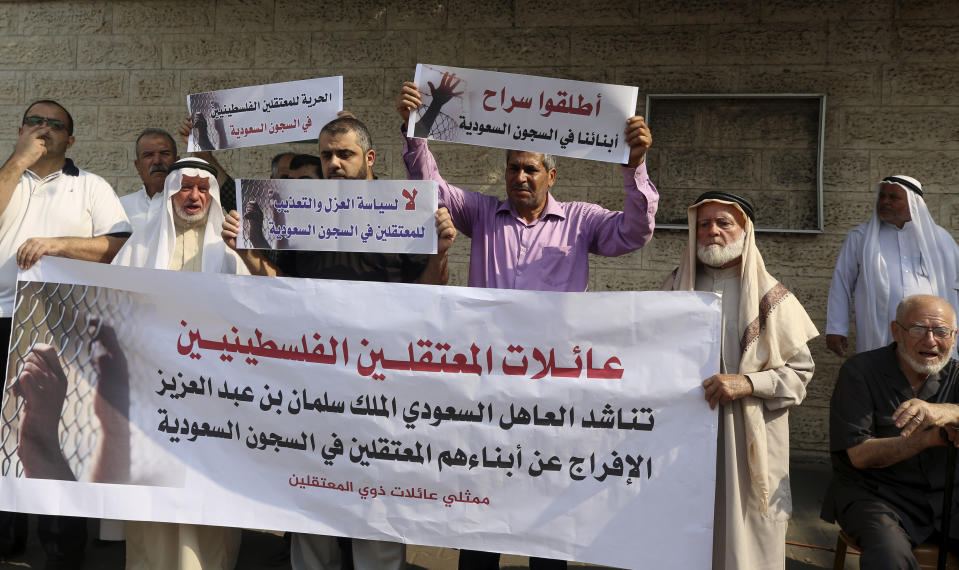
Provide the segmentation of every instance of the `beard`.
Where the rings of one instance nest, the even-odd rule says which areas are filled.
[[[173,207],[174,215],[179,219],[189,225],[195,225],[205,221],[209,211],[209,206],[210,202],[208,202],[206,208],[193,214],[187,212],[178,204],[174,202]]]
[[[324,175],[323,178],[330,179],[340,176],[347,180],[366,180],[372,178],[371,174],[372,170],[366,163],[356,172],[351,174],[347,170],[342,168]]]
[[[703,245],[697,245],[696,255],[699,261],[708,266],[716,268],[721,267],[740,257],[743,253],[745,242],[745,231],[743,231],[737,241],[724,246],[717,244]]]
[[[897,354],[906,364],[916,372],[928,376],[937,373],[943,369],[950,360],[951,356],[951,349],[939,355],[939,359],[935,362],[927,363],[922,363],[915,360],[905,351],[901,343],[897,345]]]

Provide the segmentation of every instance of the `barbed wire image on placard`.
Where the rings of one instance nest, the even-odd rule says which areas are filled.
[[[456,142],[456,132],[457,124],[451,117],[440,111],[436,116],[434,121],[430,127],[428,134],[430,139],[452,142]],[[425,107],[416,111],[418,125],[426,111]]]
[[[414,125],[414,136],[424,138],[455,142],[458,138],[457,123],[451,115],[463,114],[464,104],[461,97],[467,88],[466,82],[452,73],[428,67],[425,71],[420,89],[424,104],[415,112],[416,118]],[[445,112],[441,110],[445,107]]]
[[[225,132],[223,120],[215,117],[213,111],[217,108],[218,104],[213,92],[190,94],[190,104],[191,118],[193,122],[195,141],[201,150],[208,151],[229,148],[230,142]]]

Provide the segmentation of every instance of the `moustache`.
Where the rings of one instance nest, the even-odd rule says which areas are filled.
[[[160,163],[152,165],[149,170],[149,174],[152,174],[156,172],[169,173],[169,167],[163,164]]]

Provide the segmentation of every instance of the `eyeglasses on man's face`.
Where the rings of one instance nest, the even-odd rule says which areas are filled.
[[[920,325],[916,325],[906,326],[896,321],[897,325],[906,330],[909,336],[915,339],[924,338],[930,331],[936,339],[945,339],[951,336],[956,331],[948,327],[943,326],[931,327]]]
[[[37,116],[29,116],[23,119],[23,125],[34,127],[40,126],[44,124],[48,125],[53,131],[62,131],[67,128],[67,124],[63,121],[56,119]]]

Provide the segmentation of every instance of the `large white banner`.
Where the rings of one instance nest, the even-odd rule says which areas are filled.
[[[14,387],[4,390],[4,477],[0,478],[0,510],[265,528],[498,551],[635,568],[707,568],[711,559],[717,416],[707,408],[700,382],[719,369],[720,299],[714,294],[662,292],[561,293],[299,279],[222,276],[126,268],[46,258],[21,276],[11,352]]]
[[[187,105],[194,127],[188,139],[188,152],[207,151],[315,139],[324,125],[335,118],[342,107],[342,76],[336,76],[256,86],[243,87],[187,95]]]
[[[250,249],[290,249],[320,251],[355,251],[403,253],[437,253],[437,241],[434,214],[438,206],[436,181],[346,180],[272,180],[238,180],[236,191],[236,204],[240,204],[241,232],[237,239],[239,247]]]
[[[406,136],[501,148],[544,153],[616,163],[628,163],[629,148],[623,137],[627,119],[635,114],[638,88],[633,87],[423,64],[417,64],[414,80],[423,98],[423,106],[411,115]]]

